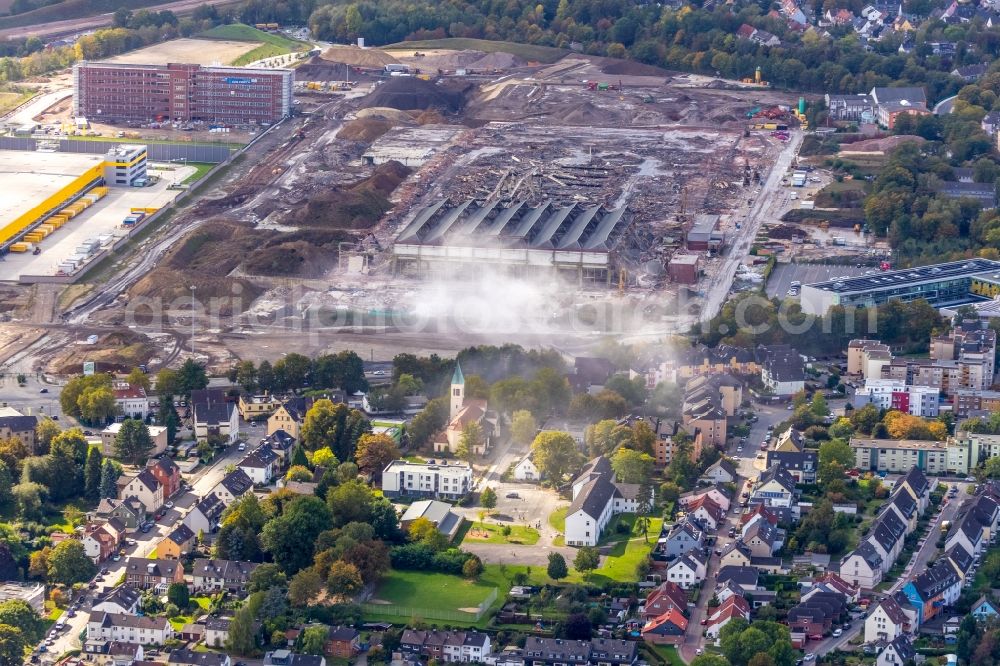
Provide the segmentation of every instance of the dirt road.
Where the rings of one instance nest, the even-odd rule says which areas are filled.
[[[111,25],[113,17],[113,13],[107,13],[97,16],[49,22],[41,24],[17,27],[0,30],[0,39],[36,36],[42,38],[71,34]],[[235,4],[237,0],[179,0],[179,1],[146,7],[150,11],[159,11],[168,10],[178,15],[190,13],[203,4],[214,6],[222,6]]]

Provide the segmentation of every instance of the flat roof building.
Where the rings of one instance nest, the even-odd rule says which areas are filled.
[[[73,66],[74,102],[74,115],[104,122],[143,122],[161,120],[185,122],[196,121],[236,125],[268,125],[279,121],[291,114],[294,73],[288,69],[254,69],[173,63],[162,65],[82,62]]]
[[[892,300],[912,301],[925,298],[932,306],[954,305],[989,298],[990,289],[1000,294],[1000,262],[979,258],[906,269],[880,272],[876,274],[826,281],[804,285],[800,296],[803,313],[822,316],[833,306],[858,307],[870,307],[880,305]]]

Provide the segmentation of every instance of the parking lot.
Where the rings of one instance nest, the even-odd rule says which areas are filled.
[[[876,270],[869,266],[859,267],[855,265],[821,264],[777,264],[769,277],[766,292],[769,298],[785,298],[792,281],[798,281],[803,285],[832,279],[841,276],[853,276],[862,275],[867,271]]]

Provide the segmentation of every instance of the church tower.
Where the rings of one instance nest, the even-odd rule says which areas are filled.
[[[464,377],[459,363],[456,359],[456,364],[451,384],[450,413],[450,419],[454,419],[457,414],[464,407]]]

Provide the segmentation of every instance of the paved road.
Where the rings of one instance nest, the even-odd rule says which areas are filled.
[[[72,96],[72,89],[66,89],[40,95],[34,98],[25,105],[0,118],[2,122],[17,126],[29,124],[34,122],[34,118],[53,105],[68,97]]]
[[[16,382],[16,372],[11,372],[5,369],[0,380],[0,405],[14,408],[26,415],[34,415],[39,416],[46,415],[58,417],[59,423],[65,428],[72,426],[74,422],[63,414],[59,402],[60,386],[45,382],[43,376],[32,374],[26,374],[27,381],[23,387]],[[44,388],[47,393],[40,393]]]

